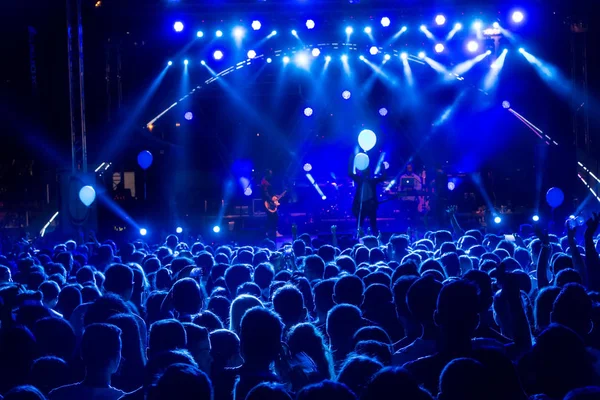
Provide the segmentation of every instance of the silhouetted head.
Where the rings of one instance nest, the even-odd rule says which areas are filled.
[[[334,287],[334,300],[336,304],[349,304],[359,306],[362,304],[364,297],[364,285],[361,279],[353,275],[346,275],[337,280]]]
[[[261,307],[254,307],[247,311],[241,321],[240,336],[241,352],[243,357],[246,362],[256,365],[256,363],[261,364],[268,365],[278,357],[281,349],[282,329],[282,322],[275,313]]]
[[[334,399],[339,400],[356,400],[357,398],[355,394],[345,385],[341,383],[326,380],[319,383],[307,386],[298,392],[296,399],[299,400],[330,400]]]
[[[213,395],[212,384],[207,375],[199,369],[193,366],[185,364],[173,364],[166,369],[164,373],[157,382],[155,392],[157,400],[169,400],[173,399],[190,400],[211,400]]]

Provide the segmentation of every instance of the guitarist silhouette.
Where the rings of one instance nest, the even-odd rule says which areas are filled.
[[[277,196],[273,191],[272,180],[273,174],[272,170],[267,170],[261,182],[262,196],[264,203],[267,216],[267,222],[266,226],[267,236],[272,237],[270,238],[283,236],[278,231],[278,224],[279,216],[278,214],[279,200],[285,195],[286,191]]]

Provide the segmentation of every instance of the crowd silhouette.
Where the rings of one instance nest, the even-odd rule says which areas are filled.
[[[79,243],[68,241],[46,250],[20,244],[0,255],[0,395],[7,400],[29,399],[244,400],[451,400],[600,399],[600,260],[596,238],[600,216],[594,214],[583,228],[566,225],[564,238],[538,229],[533,236],[512,238],[473,230],[464,232],[454,223],[454,231],[427,232],[421,239],[396,234],[388,238],[367,236],[359,240],[332,240],[329,245],[304,234],[279,248],[267,239],[257,246],[195,242],[188,245],[172,235],[155,245],[138,241],[117,246],[114,241]]]

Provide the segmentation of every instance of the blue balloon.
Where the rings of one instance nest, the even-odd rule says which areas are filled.
[[[549,189],[547,193],[546,194],[546,198],[548,205],[549,205],[553,208],[557,208],[558,207],[563,203],[564,199],[564,194],[560,188],[552,187],[554,188]]]
[[[363,153],[358,153],[355,157],[354,161],[354,165],[356,169],[362,171],[368,168],[369,164],[369,158],[367,154]]]
[[[79,197],[82,203],[87,207],[88,207],[94,202],[96,195],[96,193],[93,187],[88,185],[81,188],[79,192]]]
[[[360,147],[366,152],[370,150],[376,145],[377,139],[375,133],[370,130],[366,129],[362,131],[361,131],[358,137],[358,142]]]
[[[145,170],[149,168],[152,164],[153,160],[153,156],[152,155],[149,151],[146,150],[139,153],[137,159],[138,163],[141,168]]]

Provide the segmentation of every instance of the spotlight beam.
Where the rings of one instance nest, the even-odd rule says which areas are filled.
[[[473,173],[471,176],[472,180],[479,191],[482,197],[483,198],[488,210],[493,211],[495,210],[495,207],[485,188],[482,181],[481,176],[479,173]]]
[[[437,40],[434,34],[430,31],[428,29],[426,26],[422,26],[420,29],[426,36],[429,39],[434,42],[437,42]]]
[[[446,75],[450,74],[450,73],[446,68],[445,66],[438,62],[426,56],[424,60],[430,67],[436,71],[441,74]]]
[[[325,196],[323,192],[313,177],[310,173],[307,173],[306,176],[309,181],[311,184],[315,189],[319,195],[320,198],[322,198]]]
[[[462,28],[462,25],[458,23],[456,24],[455,24],[453,28],[448,34],[446,37],[446,41],[448,41],[452,39]]]
[[[470,60],[461,63],[455,66],[452,71],[452,74],[462,76],[467,72],[472,69],[475,65],[483,60],[491,54],[491,51],[487,51],[487,52],[479,55]]]
[[[509,51],[505,49],[491,66],[489,71],[484,78],[484,82],[483,87],[485,91],[489,91],[493,89],[498,85],[499,75],[505,63],[506,58]]]
[[[46,231],[52,222],[58,217],[59,213],[58,211],[57,211],[44,226],[41,230],[40,232],[40,236],[43,237],[44,237]]]
[[[366,64],[373,69],[373,74],[365,82],[362,87],[362,93],[368,93],[371,89],[374,83],[375,83],[375,79],[379,78],[393,86],[397,86],[398,82],[385,73],[380,66],[376,65],[367,59],[365,58],[361,60],[366,63]]]
[[[409,86],[409,87],[413,87],[414,85],[414,81],[411,68],[409,64],[409,62],[407,58],[403,58],[401,59],[403,66],[403,72]]]
[[[394,42],[403,34],[408,30],[406,26],[404,26],[397,32],[385,43],[384,48],[390,45]]]
[[[552,139],[546,139],[543,135],[543,131],[542,131],[529,121],[520,114],[511,108],[507,110],[512,114],[518,119],[522,122],[523,122],[525,126],[529,128],[536,136],[543,141],[548,145],[550,145],[550,140]],[[557,145],[555,141],[554,143]]]
[[[150,101],[156,93],[158,88],[162,82],[169,68],[167,65],[154,80],[146,91],[142,94],[140,99],[135,103],[137,104],[133,109],[126,121],[124,121],[115,133],[114,138],[116,139],[107,141],[103,148],[99,153],[98,159],[110,159],[120,152],[123,148],[122,144],[126,141],[128,136],[135,132],[134,125],[137,124],[145,111]],[[156,119],[147,124],[152,125]],[[171,108],[174,106],[170,106],[165,112]]]

